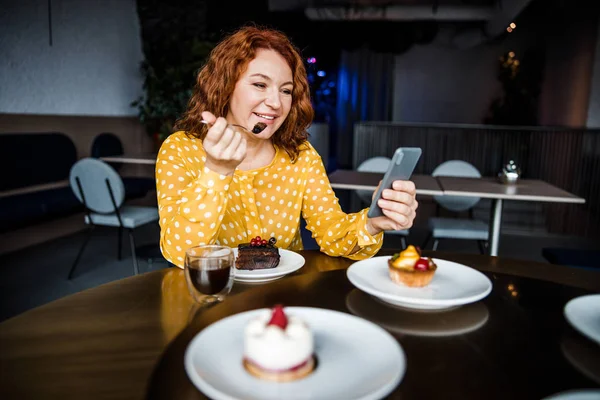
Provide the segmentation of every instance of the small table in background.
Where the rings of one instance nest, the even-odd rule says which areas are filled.
[[[332,188],[358,190],[375,190],[379,183],[382,179],[384,174],[380,173],[366,172],[361,172],[353,170],[337,170],[328,175]],[[410,180],[414,182],[417,190],[417,194],[426,195],[444,195],[435,177],[427,175],[413,175]]]
[[[490,227],[490,255],[497,256],[498,250],[503,200],[531,201],[540,202],[571,203],[581,204],[585,203],[585,199],[581,198],[543,181],[523,179],[514,184],[503,184],[495,178],[486,177],[478,178],[446,177],[441,176],[437,177],[444,195],[476,197],[492,199],[492,215]]]
[[[440,196],[458,196],[488,198],[493,200],[489,231],[490,249],[490,255],[497,256],[498,252],[503,200],[527,201],[582,204],[586,203],[584,199],[543,181],[523,179],[514,184],[504,184],[492,177],[472,178],[419,175],[413,175],[410,180],[414,182],[417,189],[417,194]],[[361,172],[353,170],[337,170],[328,175],[332,188],[359,190],[375,190],[380,181],[383,177],[384,173]]]

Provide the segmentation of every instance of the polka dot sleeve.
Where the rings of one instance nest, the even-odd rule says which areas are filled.
[[[157,158],[156,170],[157,192],[161,231],[160,246],[163,254],[167,260],[178,266],[183,266],[186,249],[196,245],[211,244],[215,243],[221,222],[224,216],[228,198],[227,193],[232,177],[221,175],[203,166],[205,159],[205,154],[203,149],[195,144],[187,143],[187,138],[183,136],[172,136],[164,141]],[[194,146],[196,157],[189,156],[189,146]]]
[[[321,159],[318,154],[309,167],[303,201],[302,213],[307,223],[307,227],[312,233],[320,247],[321,251],[331,256],[342,256],[350,259],[359,260],[371,257],[377,253],[383,244],[383,232],[374,236],[370,235],[366,229],[367,216],[368,208],[357,213],[347,214],[342,211],[337,198],[331,187]],[[358,245],[360,249],[352,254],[352,250]]]

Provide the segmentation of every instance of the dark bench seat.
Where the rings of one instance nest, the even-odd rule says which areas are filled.
[[[56,132],[46,133],[8,133],[0,134],[0,166],[2,173],[0,177],[0,234],[57,218],[65,217],[85,210],[78,201],[68,183],[71,166],[78,160],[76,148],[71,139],[64,134]],[[126,189],[126,200],[144,197],[151,190],[155,188],[154,179],[131,177],[123,178]]]
[[[0,232],[6,232],[28,226],[36,223],[45,222],[56,218],[65,217],[75,213],[84,211],[83,207],[74,196],[70,187],[66,186],[21,194],[17,194],[0,198]]]
[[[68,179],[71,166],[77,161],[77,152],[74,144],[68,136],[57,132],[47,133],[8,133],[0,134],[0,167],[3,172],[0,179],[0,233],[28,226],[33,224],[68,215],[84,209],[78,203],[68,184]]]

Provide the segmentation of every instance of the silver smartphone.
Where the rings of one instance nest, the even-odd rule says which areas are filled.
[[[397,180],[409,180],[420,158],[422,152],[421,148],[413,147],[403,147],[396,149],[389,166],[383,178],[382,182],[373,199],[368,214],[367,214],[369,218],[379,217],[384,215],[381,209],[377,204],[378,201],[381,197],[383,190],[392,188],[392,183]]]

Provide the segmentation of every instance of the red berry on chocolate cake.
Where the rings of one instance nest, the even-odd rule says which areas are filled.
[[[273,237],[268,241],[257,236],[248,243],[239,244],[237,257],[235,261],[235,265],[237,269],[247,270],[264,269],[269,269],[277,267],[280,261],[280,255],[277,247],[275,247],[276,239]]]

